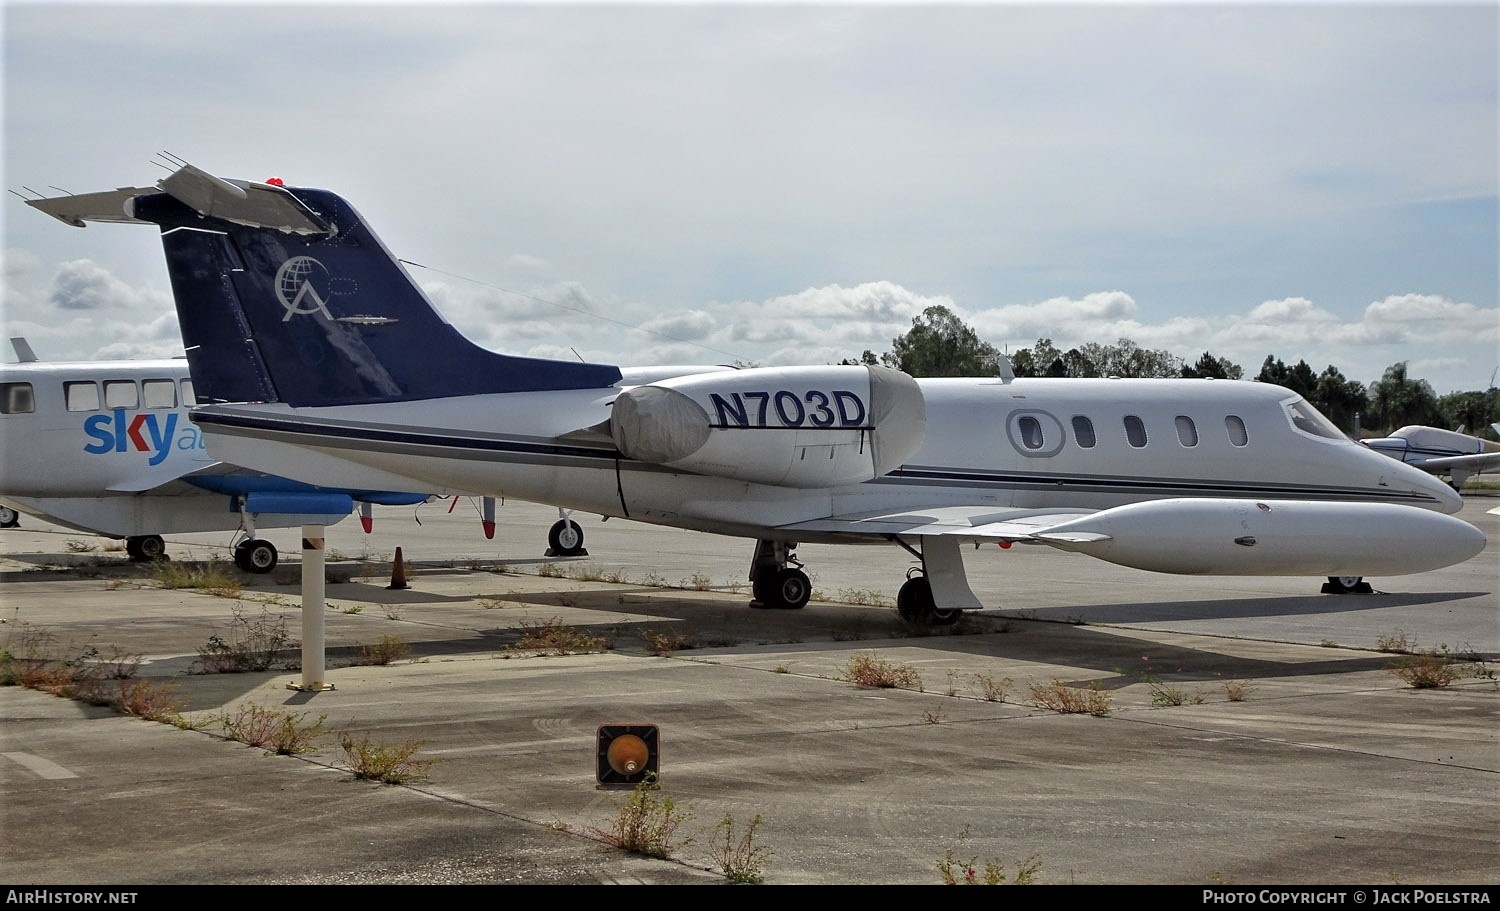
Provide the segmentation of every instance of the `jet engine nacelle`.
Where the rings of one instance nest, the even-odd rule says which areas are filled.
[[[919,386],[911,376],[891,368],[863,365],[748,369],[676,377],[624,390],[614,401],[609,430],[618,449],[629,458],[691,472],[751,482],[799,488],[823,487],[863,482],[889,473],[919,449],[926,428],[925,403]]]

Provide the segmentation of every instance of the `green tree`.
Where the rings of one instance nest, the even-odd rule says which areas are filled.
[[[1113,345],[1104,345],[1097,343],[1086,343],[1078,349],[1082,355],[1098,371],[1092,375],[1127,377],[1176,377],[1181,375],[1182,359],[1163,349],[1144,349],[1128,338],[1121,338]]]
[[[1407,425],[1438,425],[1442,420],[1436,395],[1427,381],[1411,379],[1408,375],[1407,362],[1400,362],[1387,368],[1381,379],[1371,385],[1369,393],[1369,408],[1381,428],[1388,432]]]
[[[1316,397],[1317,376],[1304,360],[1300,360],[1296,365],[1289,367],[1278,358],[1268,355],[1263,364],[1260,372],[1256,379],[1261,382],[1271,383],[1285,387],[1301,395],[1311,401]]]
[[[1438,425],[1447,429],[1465,428],[1464,432],[1489,439],[1494,439],[1496,435],[1490,425],[1500,419],[1500,388],[1493,387],[1485,391],[1456,392],[1439,397],[1437,403],[1440,416]]]
[[[866,365],[864,366],[877,365],[881,362],[871,350],[865,349],[858,360],[850,359],[844,359],[839,362],[840,365]]]
[[[1216,357],[1206,350],[1194,365],[1184,364],[1181,370],[1181,377],[1192,378],[1241,379],[1243,375],[1243,369],[1226,358]]]
[[[993,346],[979,339],[976,333],[947,308],[941,305],[926,307],[921,316],[913,318],[912,327],[905,335],[892,339],[892,351],[882,356],[883,363],[917,377],[997,376],[1000,353]]]
[[[1338,427],[1348,433],[1355,431],[1355,416],[1363,414],[1367,409],[1367,394],[1364,384],[1345,378],[1335,366],[1329,365],[1318,378],[1311,402]]]

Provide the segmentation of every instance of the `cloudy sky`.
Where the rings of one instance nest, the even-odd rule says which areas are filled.
[[[221,176],[329,188],[349,198],[455,324],[482,345],[507,352],[624,363],[820,364],[888,349],[927,305],[944,304],[998,349],[1129,340],[1194,361],[1205,350],[1240,364],[1252,378],[1268,354],[1370,383],[1398,361],[1441,394],[1491,386],[1500,367],[1500,239],[1498,235],[1500,10],[1494,3],[1136,4],[469,4],[4,3],[4,186],[51,195],[150,185],[168,173],[152,162],[164,150]],[[3,327],[50,360],[158,356],[180,351],[160,244],[147,226],[68,227],[6,196]]]

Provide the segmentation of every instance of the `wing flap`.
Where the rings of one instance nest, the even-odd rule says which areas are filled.
[[[836,516],[783,526],[783,530],[790,532],[833,533],[882,537],[899,536],[955,536],[974,540],[1043,541],[1042,535],[1050,528],[1093,514],[1094,510],[998,509],[992,506],[939,506],[900,511]]]

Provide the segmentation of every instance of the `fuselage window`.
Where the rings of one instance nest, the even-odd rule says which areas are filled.
[[[1246,446],[1248,442],[1248,434],[1244,421],[1238,416],[1230,415],[1225,418],[1225,425],[1229,440],[1233,446],[1240,447]]]
[[[1085,416],[1073,416],[1071,421],[1077,443],[1082,448],[1092,448],[1097,444],[1094,430],[1091,420]]]
[[[1180,415],[1175,418],[1175,424],[1179,441],[1183,447],[1190,448],[1195,447],[1198,443],[1198,434],[1194,422],[1189,416]]]
[[[176,406],[176,385],[172,379],[147,379],[142,382],[144,403],[146,408],[153,409],[172,408]]]
[[[1029,416],[1022,416],[1018,421],[1018,426],[1022,442],[1027,449],[1036,450],[1043,448],[1044,442],[1042,428],[1039,421],[1035,417]]]
[[[196,404],[195,393],[191,379],[185,379],[181,381],[182,399],[184,406],[190,407]]]
[[[71,412],[97,411],[100,407],[100,401],[97,383],[91,381],[65,382],[65,398],[67,410]]]
[[[1124,424],[1129,444],[1135,448],[1144,448],[1147,444],[1147,435],[1143,422],[1138,416],[1128,415],[1124,419]]]
[[[138,387],[134,381],[105,381],[105,406],[110,409],[138,409],[140,404]]]
[[[33,386],[29,383],[7,383],[0,387],[0,413],[11,414],[34,413],[35,405]]]

